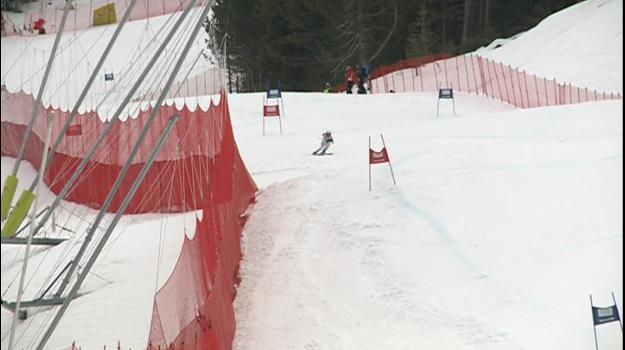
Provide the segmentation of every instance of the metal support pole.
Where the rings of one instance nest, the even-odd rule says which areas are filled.
[[[592,296],[593,295],[589,294],[590,298],[591,311],[593,314],[593,326],[595,345],[595,349],[598,350],[599,350],[598,345],[596,330],[596,327],[594,319],[594,309]]]
[[[100,70],[118,37],[129,18],[133,8],[138,0],[131,0],[124,15],[118,25],[114,33],[103,52],[93,71],[75,104],[68,118],[62,128],[51,149],[50,149],[48,157],[51,160],[54,154],[60,145],[64,137],[67,130],[68,129],[78,113],[79,108],[86,97],[93,83],[97,77]],[[37,177],[35,177],[29,189],[32,191],[37,182]],[[42,173],[45,174],[46,167]],[[49,168],[51,161],[47,165]]]
[[[62,282],[57,293],[58,297],[62,294],[65,288],[69,283],[71,276],[76,269],[90,242],[96,229],[100,224],[113,201],[133,161],[143,144],[144,140],[150,132],[150,128],[156,118],[165,99],[184,61],[198,34],[204,19],[208,13],[211,2],[207,2],[197,22],[193,28],[193,31],[181,53],[152,110],[149,118],[145,124],[141,133],[131,151],[127,161],[118,176],[92,225],[91,229],[87,235],[84,242],[76,256],[72,265]],[[192,0],[189,5],[188,10],[193,6],[197,0]]]
[[[371,185],[371,160],[370,158],[368,162],[369,164],[369,190],[370,192],[372,188]],[[370,157],[371,151],[371,138],[369,135],[369,150],[368,148],[369,155],[369,159],[371,156]]]
[[[71,6],[71,2],[67,0],[65,7],[59,28],[57,32],[44,74],[41,85],[39,88],[38,94],[31,114],[30,119],[15,162],[11,175],[16,176],[26,148],[34,123],[48,80],[53,64],[54,60],[66,22],[67,17]]]
[[[612,297],[614,302],[615,307],[617,311],[617,314],[619,321],[620,326],[622,331],[623,331],[623,327],[621,318],[618,311],[618,306],[613,292],[611,292]]]
[[[13,349],[15,337],[15,332],[19,316],[19,312],[23,293],[25,280],[31,245],[34,232],[34,223],[39,204],[39,196],[36,196],[31,212],[31,222],[27,242],[24,253],[24,257],[16,301],[13,322],[11,329],[8,348],[9,350]],[[49,146],[52,133],[52,129],[54,124],[54,113],[51,113],[48,119],[48,123],[44,146],[44,150],[47,150]],[[42,165],[40,168],[40,172],[44,170],[47,160],[47,152],[44,151],[42,158]],[[36,189],[36,194],[40,193],[42,183],[44,176],[39,176],[39,180]]]
[[[55,209],[71,189],[81,173],[93,156],[98,148],[119,120],[119,117],[134,94],[142,84],[143,81],[166,47],[171,40],[178,28],[180,28],[183,22],[186,18],[191,9],[195,4],[197,0],[191,0],[190,4],[180,16],[157,50],[140,75],[135,83],[131,88],[128,93],[103,131],[89,149],[76,169],[69,180],[65,184],[62,190],[55,198],[53,202],[50,206],[50,210],[46,214],[39,223],[35,230],[35,234],[40,230],[51,215]],[[155,109],[161,108],[158,104]]]
[[[50,325],[43,336],[36,349],[42,350],[51,336],[63,315],[76,295],[80,287],[112,233],[125,211],[129,205],[152,165],[173,128],[179,119],[179,115],[173,115],[170,119],[154,150],[145,164],[121,205],[118,211],[104,233],[102,238],[98,243],[93,253],[87,261],[82,271],[78,276],[76,281],[66,297],[65,301],[56,314]],[[90,230],[96,230],[93,225]]]
[[[391,161],[390,160],[390,156],[388,160],[388,161],[392,177],[395,186],[396,184],[396,183],[393,170],[392,167]],[[388,151],[386,147],[384,139],[382,134],[380,134],[382,140],[383,146],[387,153],[388,156]]]
[[[68,0],[64,10],[60,27],[57,32],[44,74],[32,112],[18,152],[17,158],[15,162],[11,173],[6,179],[3,187],[1,199],[0,216],[3,221],[7,219],[13,198],[14,197],[18,182],[17,174],[20,164],[23,159],[27,144],[31,135],[35,120],[49,77],[64,28],[71,4]]]

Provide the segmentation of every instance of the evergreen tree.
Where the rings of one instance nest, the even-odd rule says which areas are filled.
[[[415,57],[427,55],[432,53],[437,41],[435,34],[432,30],[428,9],[425,1],[421,1],[420,8],[417,20],[410,26],[410,30],[407,41],[406,54],[407,57]]]

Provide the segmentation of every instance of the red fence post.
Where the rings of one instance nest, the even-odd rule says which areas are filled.
[[[405,79],[404,75],[404,71],[402,70],[400,71],[401,75],[402,81],[403,92],[406,92]]]
[[[483,62],[482,64],[483,59],[479,56],[475,56],[476,61],[477,59],[478,65],[479,75],[481,79],[482,87],[482,91],[488,98],[488,92],[486,89],[486,85],[484,75],[483,66]],[[474,56],[472,54],[470,60],[474,79],[475,79],[476,90],[476,94],[479,94],[478,77],[475,72]]]
[[[550,106],[549,105],[548,88],[546,82],[546,78],[543,78],[544,87],[545,91],[546,101],[546,106]]]
[[[512,94],[515,106],[518,107],[518,104],[516,98],[516,94],[514,86],[514,75],[512,74],[512,70],[510,65],[508,65],[508,70],[510,77],[512,90]]]
[[[436,88],[434,89],[438,90],[440,88],[437,75],[436,68],[437,63],[435,62],[434,61],[432,65],[433,67],[434,73],[436,85]]]
[[[464,65],[465,73],[467,84],[468,92],[471,93],[470,81],[469,78],[468,71],[468,67],[466,61],[466,54],[463,54],[463,61]]]
[[[559,103],[558,92],[556,86],[557,84],[555,78],[553,78],[553,82],[554,96],[554,105],[558,105]]]
[[[528,108],[531,107],[530,101],[529,98],[529,94],[527,82],[527,75],[524,69],[522,73],[522,74],[524,82],[526,95],[527,103]]]
[[[506,94],[506,97],[507,103],[512,104],[512,100],[511,100],[508,92],[508,88],[507,81],[505,75],[503,64],[500,62],[499,64],[502,76],[502,78]]]
[[[523,89],[519,71],[516,67],[514,71],[515,72],[514,77],[515,75],[517,79],[517,83],[519,94],[521,104],[520,108],[525,108],[524,102],[523,99]]]
[[[496,69],[495,62],[491,60],[493,68],[493,70],[495,74],[495,78],[497,85],[499,93],[499,99],[503,101],[503,96],[500,85],[497,72]]]
[[[448,60],[444,59],[443,61],[445,77],[446,86],[444,87],[449,88],[450,86],[448,79],[448,75],[446,61]]]
[[[456,67],[457,75],[458,87],[458,91],[460,91],[461,90],[460,77],[459,69],[458,56],[456,56]],[[467,83],[468,85],[468,82]]]

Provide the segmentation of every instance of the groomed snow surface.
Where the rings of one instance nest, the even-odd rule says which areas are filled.
[[[449,101],[441,101],[440,116],[436,118],[436,93],[418,93],[358,96],[288,92],[284,94],[284,135],[280,135],[276,119],[267,121],[267,135],[262,137],[262,93],[230,95],[230,106],[236,140],[246,165],[261,189],[243,233],[242,281],[235,302],[237,329],[235,350],[303,349],[308,350],[361,349],[506,349],[549,350],[594,348],[589,292],[599,306],[611,305],[610,291],[615,293],[619,310],[623,308],[623,100],[522,110],[472,94],[457,94],[455,117]],[[164,283],[177,259],[184,232],[193,234],[193,213],[167,216],[155,215],[126,216],[50,342],[49,349],[67,349],[73,340],[84,349],[114,348],[119,340],[123,348],[140,349],[146,345],[155,290]],[[25,298],[36,296],[58,257],[65,256],[64,264],[77,251],[86,223],[76,233],[62,232],[69,241],[54,248],[34,248]],[[2,298],[14,301],[23,250],[16,247],[2,246]],[[613,56],[590,52],[583,70],[595,72],[591,86],[622,86],[622,73],[613,73]],[[603,17],[604,22],[621,23],[622,1],[587,1],[556,14],[575,13],[583,6],[585,18]],[[598,45],[622,58],[622,27],[591,25],[586,30]],[[42,309],[18,326],[19,348],[31,349],[52,309]],[[386,163],[372,167],[372,192],[368,188],[368,139],[371,135],[374,149],[381,149],[380,132],[384,135],[398,185],[394,186]],[[617,322],[597,327],[600,350],[622,349],[622,333]],[[532,61],[535,67],[551,67],[545,76],[566,81],[577,56],[559,55],[562,64],[549,66],[548,59]],[[92,210],[66,203],[57,221],[75,229],[79,219],[67,215],[72,211],[89,221],[95,216]],[[497,50],[508,50],[503,63],[538,57],[542,49],[527,55],[526,46],[510,43]],[[336,143],[329,149],[334,155],[319,157],[310,155],[325,130],[332,130]],[[589,39],[578,35],[552,43],[556,47],[585,47]],[[2,309],[2,349],[7,349],[12,314]],[[35,173],[27,162],[20,169],[20,186],[27,186]],[[2,179],[10,172],[14,159],[2,158]],[[2,38],[3,73],[8,43]],[[565,20],[560,25],[563,32],[573,27]],[[47,203],[53,196],[48,192],[41,195]],[[603,35],[609,27],[616,35]]]

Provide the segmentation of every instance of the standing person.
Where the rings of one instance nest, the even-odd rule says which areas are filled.
[[[358,70],[358,76],[357,93],[360,94],[365,94],[368,92],[367,91],[365,87],[365,76],[364,72],[365,68],[362,66],[360,66]]]
[[[325,85],[323,92],[326,93],[331,93],[332,91],[331,87],[329,82],[326,82]]]
[[[352,89],[356,80],[356,73],[354,69],[349,65],[348,65],[346,69],[346,93],[348,94],[352,94]]]
[[[330,130],[327,130],[326,132],[322,134],[322,139],[320,147],[311,154],[315,155],[325,155],[327,150],[334,141],[333,140],[332,134]]]
[[[371,90],[369,82],[370,70],[370,66],[371,65],[367,64],[361,67],[362,72],[361,75],[362,73],[364,83],[366,90],[371,91]]]

